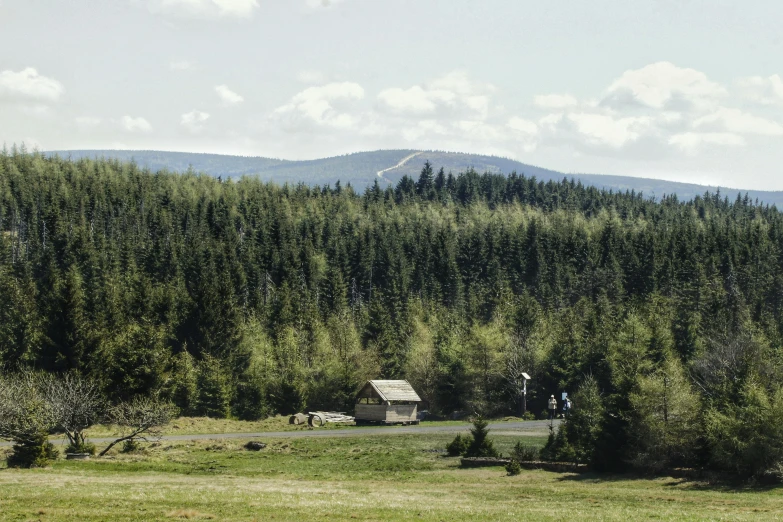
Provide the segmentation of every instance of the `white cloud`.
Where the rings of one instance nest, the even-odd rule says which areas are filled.
[[[220,85],[215,87],[215,90],[222,101],[226,105],[235,105],[243,102],[244,98],[240,95],[230,89],[229,89],[227,85]]]
[[[259,7],[258,0],[148,0],[150,12],[182,17],[209,18],[251,18]]]
[[[171,70],[176,71],[184,71],[193,69],[195,64],[189,61],[185,60],[181,60],[179,61],[174,61],[170,62],[169,66]]]
[[[382,108],[400,114],[411,116],[436,116],[441,119],[460,120],[485,120],[488,116],[490,108],[490,94],[496,89],[490,84],[484,84],[471,81],[465,71],[455,71],[432,81],[423,86],[417,85],[405,89],[396,87],[383,90],[377,96]]]
[[[471,80],[467,72],[463,70],[456,70],[432,81],[428,85],[431,89],[452,91],[462,95],[473,95],[481,93],[493,93],[496,89],[492,84],[476,82]]]
[[[649,127],[650,122],[649,118],[639,117],[614,118],[608,115],[592,113],[573,113],[568,115],[568,120],[573,123],[577,131],[589,141],[594,144],[619,148],[631,142],[638,140],[644,130]]]
[[[538,145],[546,147],[568,146],[589,154],[608,155],[630,159],[648,159],[681,152],[694,156],[712,146],[738,147],[746,145],[753,136],[783,136],[783,123],[772,119],[768,114],[763,117],[731,106],[742,102],[724,86],[709,80],[706,74],[697,70],[679,67],[667,62],[659,62],[634,70],[627,71],[611,82],[600,103],[591,103],[590,99],[580,100],[570,95],[550,94],[534,97],[536,107],[554,111],[538,119]],[[778,78],[757,78],[743,79],[746,97],[748,86],[763,87],[763,99],[768,102],[777,94]],[[524,128],[533,128],[527,118],[519,123]],[[783,94],[783,81],[780,85]]]
[[[350,106],[353,102],[364,99],[365,90],[358,84],[351,82],[335,82],[321,86],[308,88],[295,95],[287,104],[276,109],[272,115],[288,130],[314,125],[342,129],[354,128],[359,120],[359,116],[349,113]]]
[[[540,118],[538,124],[542,127],[550,129],[553,129],[559,124],[563,121],[564,115],[563,113],[552,113]]]
[[[658,109],[681,109],[685,107],[702,107],[712,105],[727,94],[727,90],[722,86],[709,80],[704,73],[690,68],[680,68],[669,62],[658,62],[639,69],[626,71],[610,85],[602,104],[617,109],[622,109],[628,106],[640,106]]]
[[[768,77],[755,76],[741,79],[737,82],[745,98],[751,101],[765,105],[778,105],[783,106],[783,78],[779,75],[775,74]]]
[[[425,137],[430,137],[434,135],[445,136],[449,134],[449,129],[435,120],[422,120],[411,126],[406,126],[401,129],[401,133],[404,139],[409,142],[416,142]]]
[[[534,102],[536,106],[547,109],[563,109],[569,107],[578,105],[578,100],[571,95],[565,94],[566,95],[558,94],[548,94],[546,95],[539,95],[534,97]]]
[[[207,121],[211,116],[207,113],[196,110],[194,110],[188,113],[182,114],[181,119],[181,125],[191,132],[198,132],[204,129],[203,123]]]
[[[419,86],[414,86],[408,89],[394,88],[385,89],[378,94],[378,99],[390,108],[401,111],[426,114],[435,112],[439,102],[446,105],[453,104],[455,99],[455,94],[447,91],[427,91]]]
[[[686,152],[691,153],[695,153],[701,148],[705,146],[743,146],[745,142],[744,138],[736,134],[728,133],[709,133],[687,132],[674,135],[669,139],[669,144],[674,145]]]
[[[708,115],[699,118],[694,121],[694,128],[710,127],[738,134],[752,134],[774,136],[779,136],[783,135],[783,126],[776,122],[744,112],[738,109],[726,108],[721,108],[716,111]]]
[[[503,129],[491,124],[474,120],[461,120],[454,123],[453,127],[462,137],[473,140],[497,142],[506,139]]]
[[[518,117],[514,117],[510,118],[507,124],[508,127],[523,134],[534,135],[538,133],[538,126],[535,122]]]
[[[7,70],[0,72],[0,100],[7,99],[26,101],[49,102],[56,102],[64,92],[64,88],[61,83],[56,80],[40,75],[35,68],[29,67],[18,72]]]
[[[145,118],[141,117],[137,117],[135,118],[127,115],[120,119],[121,126],[128,132],[136,132],[147,133],[153,130],[151,125]]]

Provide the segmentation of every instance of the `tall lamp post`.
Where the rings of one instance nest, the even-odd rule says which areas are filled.
[[[523,416],[525,412],[526,414],[526,402],[527,384],[527,380],[531,379],[531,377],[526,373],[522,372],[523,382]]]

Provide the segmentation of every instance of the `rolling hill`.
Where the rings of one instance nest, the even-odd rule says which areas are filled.
[[[583,184],[616,191],[632,190],[658,198],[666,194],[676,194],[683,201],[708,192],[715,192],[718,187],[625,176],[590,174],[566,174],[501,157],[451,152],[404,150],[385,150],[357,153],[314,160],[294,161],[260,157],[157,151],[99,150],[70,150],[49,152],[66,158],[103,157],[135,162],[152,170],[185,171],[189,168],[215,176],[230,177],[257,175],[262,179],[282,184],[303,182],[314,185],[334,185],[338,180],[344,184],[348,183],[361,192],[377,179],[382,185],[395,184],[405,175],[417,177],[425,161],[429,160],[436,170],[442,167],[448,172],[459,173],[473,167],[477,172],[507,173],[515,172],[544,181],[561,180],[565,177],[580,180]],[[720,192],[733,200],[738,194],[747,195],[752,199],[783,207],[783,191],[767,191],[732,189],[720,187]]]

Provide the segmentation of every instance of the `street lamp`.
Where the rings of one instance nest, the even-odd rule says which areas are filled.
[[[526,402],[527,384],[527,380],[532,378],[526,373],[522,372],[523,382],[523,416],[525,412],[526,414]]]

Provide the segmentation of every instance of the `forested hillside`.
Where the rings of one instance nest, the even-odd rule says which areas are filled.
[[[455,174],[473,169],[480,173],[507,174],[514,172],[546,182],[572,178],[584,185],[617,192],[634,191],[658,199],[675,193],[682,201],[703,195],[706,191],[715,192],[719,190],[733,201],[739,193],[764,204],[783,206],[783,191],[741,190],[737,187],[721,188],[655,179],[598,174],[564,173],[496,156],[437,151],[382,150],[349,154],[327,158],[302,161],[292,161],[255,157],[157,151],[107,150],[73,150],[46,153],[72,159],[118,159],[122,161],[134,161],[143,168],[184,172],[190,169],[223,178],[250,175],[279,184],[300,182],[312,185],[334,185],[339,179],[343,185],[350,184],[361,193],[378,181],[383,189],[389,184],[396,185],[403,176],[417,177],[426,160],[435,167]],[[402,160],[415,154],[415,156],[399,165]],[[377,176],[383,170],[382,178]]]
[[[574,427],[548,450],[615,465],[621,462],[705,463],[750,474],[768,472],[783,461],[783,370],[783,215],[776,208],[709,194],[684,202],[671,197],[655,203],[635,193],[610,193],[569,181],[543,183],[531,178],[467,172],[456,177],[425,167],[417,178],[403,177],[395,187],[372,186],[360,195],[348,187],[279,186],[248,178],[221,181],[207,175],[155,173],[113,160],[66,160],[13,150],[0,155],[0,357],[8,370],[27,366],[57,373],[73,368],[100,381],[112,400],[157,392],[172,399],[186,414],[248,418],[319,408],[351,410],[352,396],[365,378],[409,378],[432,411],[466,410],[496,415],[518,411],[521,371],[531,374],[528,407],[539,413],[551,393],[576,393]]]

